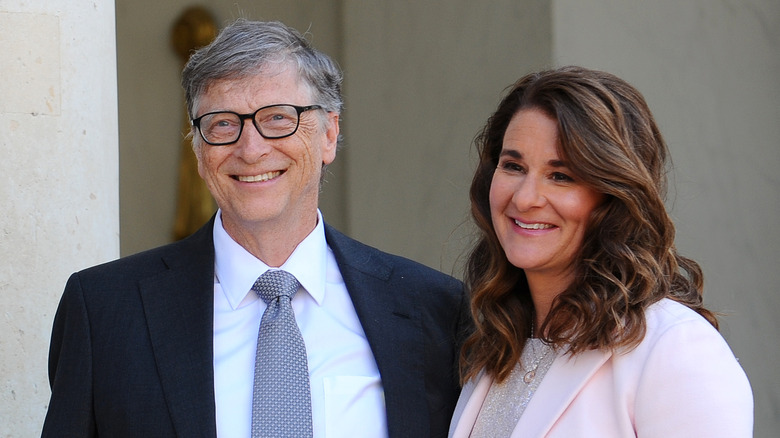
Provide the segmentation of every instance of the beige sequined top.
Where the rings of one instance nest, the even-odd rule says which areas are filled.
[[[479,413],[474,427],[470,435],[471,438],[502,438],[510,436],[530,400],[556,357],[556,354],[552,347],[536,338],[527,341],[522,353],[520,362],[515,367],[505,381],[500,384],[494,382],[491,386]]]

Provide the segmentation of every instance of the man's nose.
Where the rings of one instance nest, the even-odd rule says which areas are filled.
[[[236,143],[236,155],[240,157],[245,161],[251,163],[255,162],[263,156],[268,154],[273,148],[270,142],[274,141],[265,138],[261,135],[251,119],[247,119],[242,121],[244,123],[242,131]]]

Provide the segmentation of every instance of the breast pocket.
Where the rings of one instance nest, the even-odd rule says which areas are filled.
[[[326,427],[327,437],[352,437],[381,438],[387,436],[386,415],[383,390],[381,380],[377,377],[355,376],[338,376],[323,378],[324,388]]]

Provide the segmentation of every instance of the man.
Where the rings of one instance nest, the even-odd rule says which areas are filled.
[[[188,239],[74,274],[68,282],[55,319],[50,354],[51,401],[42,436],[174,437],[249,437],[264,406],[285,399],[304,414],[274,424],[281,430],[300,425],[319,437],[412,437],[445,436],[459,391],[456,368],[459,340],[468,322],[461,282],[420,265],[360,244],[326,225],[317,207],[322,171],[335,158],[339,137],[341,72],[327,56],[311,48],[301,35],[282,24],[240,20],[225,28],[213,43],[192,56],[182,75],[187,105],[193,123],[192,138],[200,173],[220,207],[213,219]],[[286,344],[293,336],[256,347],[267,332],[264,313],[282,305],[282,297],[268,303],[258,297],[262,274],[279,270],[292,274],[300,286],[293,286],[292,310],[305,347],[303,358],[306,397],[298,396],[298,378],[271,377],[278,384],[272,397],[256,395],[265,388],[261,375],[287,366],[268,365],[278,357],[260,357],[276,346],[282,355],[294,350]],[[252,437],[283,434],[253,431]]]

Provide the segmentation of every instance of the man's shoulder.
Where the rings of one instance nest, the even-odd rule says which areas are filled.
[[[148,275],[160,271],[178,267],[184,267],[188,265],[208,262],[210,259],[213,264],[213,240],[210,229],[205,226],[200,230],[186,238],[176,242],[170,243],[129,255],[84,269],[77,273],[82,277],[99,277],[103,276],[120,277],[136,277],[140,275]]]
[[[434,283],[442,283],[454,288],[462,288],[461,282],[451,276],[413,260],[378,249],[347,236],[334,228],[326,225],[326,238],[340,265],[346,264],[364,271],[368,270],[374,273],[382,274],[388,276],[405,277],[413,281],[422,281]]]

